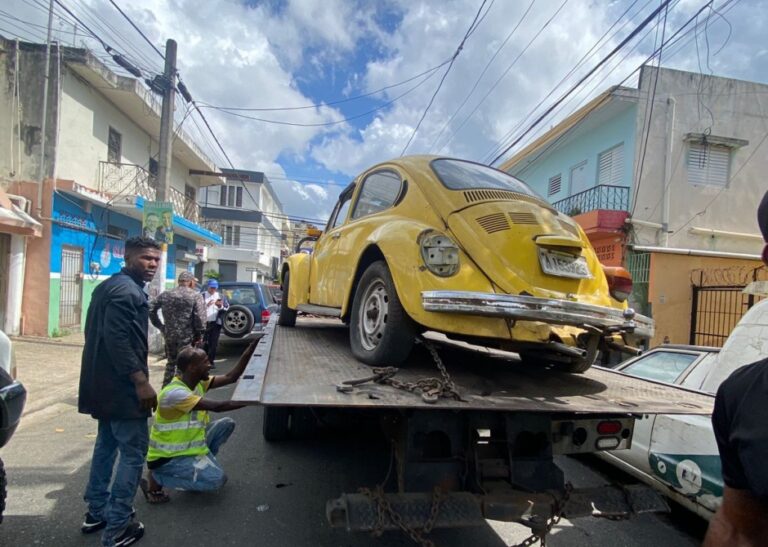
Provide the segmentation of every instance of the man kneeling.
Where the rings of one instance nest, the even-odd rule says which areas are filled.
[[[236,422],[227,416],[211,422],[207,412],[222,412],[237,409],[243,406],[229,401],[213,401],[204,397],[208,390],[231,384],[239,379],[255,347],[255,342],[249,346],[233,369],[221,376],[209,376],[211,365],[205,351],[199,348],[187,347],[178,352],[177,367],[180,373],[159,393],[157,414],[151,429],[147,459],[149,480],[141,480],[140,485],[147,501],[154,504],[167,502],[170,498],[163,488],[194,491],[210,491],[220,489],[226,482],[227,478],[216,458],[217,453],[233,432]]]

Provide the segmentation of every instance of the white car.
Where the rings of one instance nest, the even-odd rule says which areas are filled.
[[[631,474],[692,511],[709,520],[721,504],[723,488],[721,464],[710,416],[678,415],[645,415],[636,422],[631,448],[626,450],[598,453],[599,457]],[[675,384],[685,388],[714,395],[721,382],[737,368],[768,357],[768,299],[758,303],[745,314],[731,333],[721,349],[692,346],[662,345],[620,365],[614,369],[626,374],[660,382]]]

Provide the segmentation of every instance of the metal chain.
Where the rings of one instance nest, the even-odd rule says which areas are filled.
[[[394,510],[386,497],[382,486],[380,484],[373,490],[366,488],[360,488],[359,492],[365,495],[375,503],[377,511],[377,520],[371,535],[375,537],[380,537],[384,531],[385,517],[388,517],[390,521],[404,532],[407,533],[414,542],[422,547],[435,547],[435,543],[423,536],[430,534],[436,523],[443,497],[442,492],[439,487],[435,487],[432,497],[432,502],[430,510],[430,515],[423,527],[419,528],[409,526],[404,520],[401,515]]]
[[[571,493],[573,489],[571,483],[566,483],[563,496],[559,501],[555,499],[553,514],[547,522],[544,528],[531,534],[521,542],[511,547],[529,547],[539,542],[542,547],[546,547],[546,536],[550,533],[551,529],[559,523],[561,519]]]
[[[459,401],[464,401],[458,391],[455,383],[448,372],[437,351],[432,343],[422,338],[418,338],[417,342],[425,346],[430,353],[435,364],[440,374],[440,378],[432,377],[421,378],[410,383],[393,378],[400,370],[395,367],[376,367],[372,369],[373,375],[362,379],[348,380],[337,386],[338,391],[346,393],[351,392],[354,387],[370,382],[377,383],[413,393],[420,394],[424,403],[435,404],[441,397],[453,399]]]

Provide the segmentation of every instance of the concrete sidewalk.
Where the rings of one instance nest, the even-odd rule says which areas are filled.
[[[58,338],[26,337],[11,337],[16,357],[17,369],[17,379],[23,383],[28,393],[24,414],[26,416],[64,402],[76,406],[79,382],[81,357],[84,345],[84,335],[80,332]],[[161,385],[165,363],[165,356],[149,354],[150,381],[157,391]]]

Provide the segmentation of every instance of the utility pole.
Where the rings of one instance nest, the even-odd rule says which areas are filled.
[[[172,156],[172,142],[175,95],[177,44],[174,40],[168,39],[166,43],[164,75],[165,84],[162,103],[162,109],[160,125],[159,146],[157,201],[168,201],[170,186],[170,175]]]
[[[164,75],[163,75],[164,87],[160,124],[159,145],[157,190],[156,201],[164,202],[169,201],[170,193],[170,178],[172,158],[172,146],[174,107],[176,88],[176,71],[177,43],[169,38],[166,43]],[[167,243],[162,243],[162,253],[158,271],[152,284],[156,287],[154,293],[158,294],[164,291],[166,282],[168,258],[167,253]]]
[[[45,160],[46,138],[48,110],[48,100],[50,77],[51,41],[53,20],[54,0],[50,0],[46,45],[46,49],[43,88],[41,131],[40,152],[40,159],[38,187],[36,210],[39,217],[42,217],[43,186],[47,175]]]

